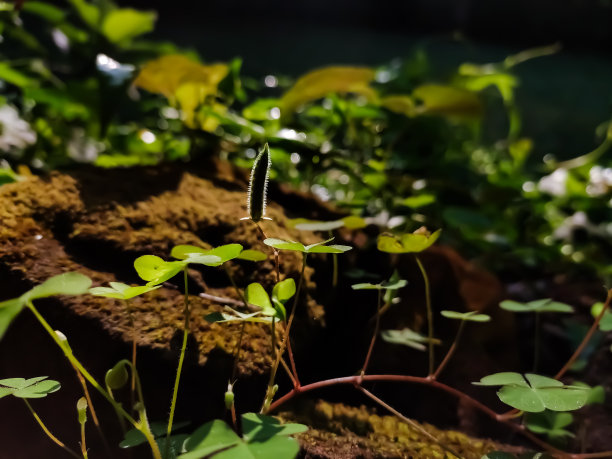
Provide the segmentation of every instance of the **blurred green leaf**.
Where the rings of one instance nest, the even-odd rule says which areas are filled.
[[[128,8],[111,10],[104,18],[102,23],[101,30],[108,40],[116,44],[123,44],[128,42],[134,38],[149,32],[153,30],[155,21],[157,16],[155,12],[147,11],[140,11]]]
[[[432,233],[405,233],[400,235],[382,234],[378,236],[377,243],[378,250],[390,253],[418,253],[424,251],[436,242],[441,232],[440,229]]]
[[[285,93],[280,100],[281,112],[282,116],[290,115],[298,108],[306,103],[326,96],[331,93],[357,93],[362,95],[369,99],[374,99],[377,93],[368,85],[373,81],[375,74],[374,70],[362,67],[327,67],[312,71],[304,75],[296,81],[292,88]]]

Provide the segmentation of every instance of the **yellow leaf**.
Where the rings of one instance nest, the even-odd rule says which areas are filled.
[[[417,87],[413,92],[413,98],[420,100],[422,104],[416,108],[417,112],[423,114],[436,114],[461,119],[477,118],[481,116],[483,111],[483,107],[478,95],[468,90],[449,86],[428,84]]]
[[[176,91],[185,84],[192,84],[201,86],[197,90],[192,87],[184,91],[202,92],[203,88],[210,93],[216,93],[217,85],[228,74],[228,66],[224,64],[203,65],[182,55],[166,55],[145,64],[135,81],[135,85],[150,92],[161,94],[173,101]]]
[[[381,101],[381,105],[391,111],[395,113],[402,114],[408,116],[414,116],[415,112],[415,103],[413,98],[409,96],[405,95],[390,95],[385,97]]]
[[[326,96],[331,93],[355,93],[360,94],[371,100],[376,98],[376,92],[368,85],[373,81],[375,74],[374,70],[364,67],[328,67],[312,71],[298,79],[294,86],[285,93],[280,101],[281,109],[281,113],[288,114],[294,112],[297,108],[306,103]]]

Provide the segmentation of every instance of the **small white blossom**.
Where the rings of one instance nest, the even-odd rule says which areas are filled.
[[[68,156],[77,162],[88,163],[94,162],[97,158],[100,152],[104,150],[104,144],[95,140],[87,136],[83,128],[78,128],[73,130],[71,137],[66,146],[67,150]]]
[[[589,182],[586,189],[587,193],[591,196],[601,196],[607,193],[612,187],[612,168],[604,168],[598,165],[594,165],[589,172]]]
[[[547,193],[554,196],[560,197],[565,195],[567,191],[567,180],[569,175],[567,170],[563,168],[559,168],[549,175],[542,177],[538,183],[538,190],[542,192]]]
[[[36,134],[27,122],[20,118],[18,111],[10,105],[5,105],[0,108],[0,151],[10,152],[16,149],[23,149],[30,145],[35,143],[37,138]]]

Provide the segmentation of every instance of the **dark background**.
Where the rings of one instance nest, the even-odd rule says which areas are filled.
[[[610,117],[612,102],[612,1],[608,0],[314,0],[307,1],[267,0],[198,1],[122,0],[120,5],[159,11],[159,17],[154,38],[171,40],[181,46],[196,50],[204,61],[225,61],[238,56],[243,58],[243,74],[260,78],[268,74],[299,75],[314,68],[332,64],[381,65],[393,59],[410,56],[416,49],[423,49],[430,58],[433,78],[444,81],[461,62],[485,63],[501,61],[508,55],[532,47],[560,43],[563,50],[556,55],[526,62],[515,69],[522,81],[517,96],[524,119],[523,135],[535,138],[537,155],[552,153],[561,158],[576,156],[588,152],[598,144],[594,129]]]

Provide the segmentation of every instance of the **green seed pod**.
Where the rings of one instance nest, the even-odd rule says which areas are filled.
[[[234,404],[234,400],[235,396],[233,392],[233,384],[230,382],[228,382],[227,391],[225,392],[224,399],[225,405],[227,410],[231,409],[232,405]]]
[[[122,388],[127,382],[129,378],[128,372],[127,371],[125,361],[121,361],[106,373],[105,380],[107,386],[114,390]]]
[[[86,423],[87,417],[87,411],[88,405],[87,400],[83,397],[82,397],[78,400],[77,404],[78,420],[81,425]]]
[[[271,163],[270,153],[268,144],[266,143],[263,149],[256,158],[251,173],[248,194],[247,207],[250,219],[254,222],[258,222],[265,216],[268,180]]]

